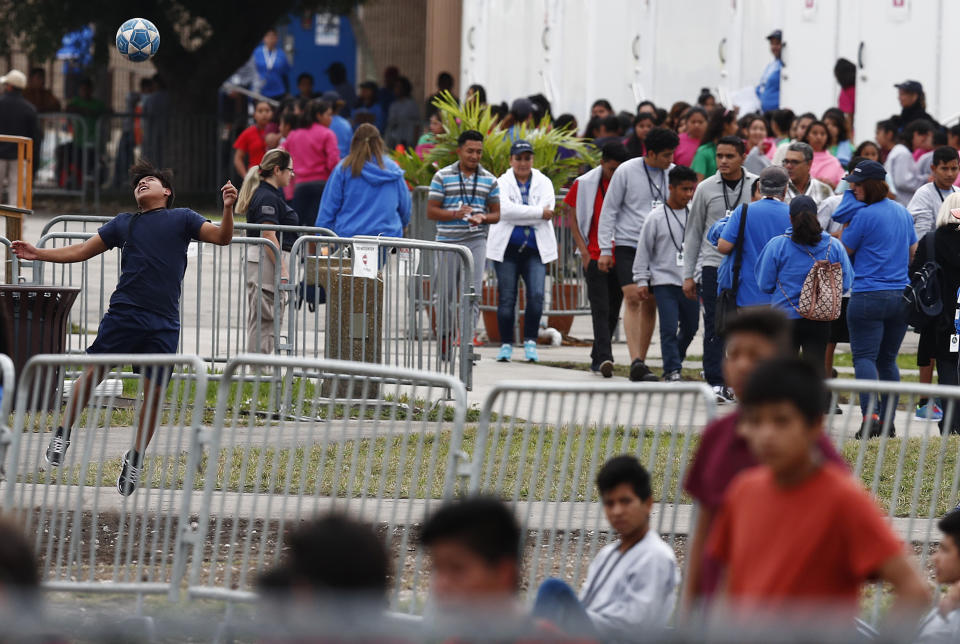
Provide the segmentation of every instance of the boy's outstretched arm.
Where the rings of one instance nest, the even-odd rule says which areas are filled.
[[[221,189],[221,193],[223,201],[222,219],[219,225],[208,222],[204,223],[199,230],[198,237],[200,241],[224,246],[230,244],[233,236],[233,207],[237,199],[238,191],[229,179]]]
[[[24,241],[11,241],[12,252],[21,260],[36,260],[59,263],[71,263],[85,261],[108,250],[99,234],[95,234],[83,243],[56,248],[38,248]]]

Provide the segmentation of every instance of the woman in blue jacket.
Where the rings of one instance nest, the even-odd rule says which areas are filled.
[[[853,270],[846,252],[841,243],[822,230],[817,217],[817,205],[811,197],[803,195],[794,199],[790,205],[791,228],[783,235],[772,239],[766,244],[757,262],[756,275],[758,285],[762,292],[772,294],[770,306],[782,310],[793,322],[793,348],[813,365],[822,376],[825,368],[825,352],[830,339],[832,322],[805,319],[797,309],[803,284],[815,261],[825,259],[833,263],[842,263],[843,292],[850,290],[853,280]]]
[[[899,371],[896,360],[907,326],[906,313],[902,298],[903,289],[909,284],[908,266],[917,246],[912,216],[902,205],[887,198],[886,172],[880,163],[868,160],[860,162],[845,179],[852,188],[844,196],[831,218],[845,225],[841,235],[841,241],[851,256],[855,274],[847,316],[855,373],[857,380],[899,381]],[[883,432],[894,435],[892,412],[888,414],[888,398],[882,395],[877,403],[872,402],[873,394],[860,394],[860,404],[864,418],[858,438],[877,437]],[[897,408],[894,399],[891,409]]]
[[[400,237],[411,216],[411,198],[401,168],[384,154],[384,143],[377,128],[370,124],[360,124],[353,136],[349,154],[335,168],[327,181],[316,219],[316,226],[332,229],[339,237],[351,237],[359,235]]]

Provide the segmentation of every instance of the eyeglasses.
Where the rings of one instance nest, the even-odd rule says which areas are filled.
[[[281,168],[280,170],[281,172],[286,171],[290,171],[291,175],[291,176],[295,176],[295,173],[291,166],[287,168]]]
[[[798,165],[806,162],[805,160],[785,159],[781,162],[784,167]]]

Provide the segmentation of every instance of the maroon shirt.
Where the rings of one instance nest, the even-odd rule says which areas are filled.
[[[684,488],[698,503],[716,513],[720,508],[731,481],[741,472],[758,464],[744,439],[737,434],[736,427],[739,420],[739,412],[735,411],[708,424],[702,434],[700,444],[687,473]],[[702,564],[699,594],[709,596],[713,594],[717,586],[722,568],[720,563],[707,555],[705,550]],[[838,464],[848,472],[849,466],[826,435],[821,435],[818,445],[825,459]]]

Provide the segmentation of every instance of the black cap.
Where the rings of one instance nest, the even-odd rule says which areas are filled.
[[[510,155],[514,156],[519,154],[528,152],[532,154],[534,151],[532,145],[528,141],[521,139],[516,139],[511,146],[510,151]]]
[[[771,40],[775,39],[782,42],[782,30],[776,29],[767,35],[766,39]]]
[[[886,171],[883,165],[878,162],[870,160],[864,160],[859,163],[853,171],[843,178],[849,183],[856,183],[871,179],[876,179],[885,180],[886,176]]]
[[[321,99],[327,102],[332,103],[342,102],[342,99],[338,92],[332,90],[328,90],[321,95]]]
[[[525,97],[521,97],[514,100],[511,106],[511,111],[515,113],[524,120],[533,112],[534,107],[532,101]]]
[[[893,85],[898,89],[911,93],[915,93],[918,94],[923,93],[923,88],[922,84],[918,81],[914,80],[906,80],[906,81]]]
[[[817,213],[818,210],[816,202],[809,196],[805,195],[801,195],[796,197],[790,202],[789,213],[791,217],[802,212],[810,212]]]

